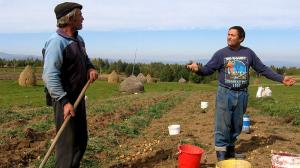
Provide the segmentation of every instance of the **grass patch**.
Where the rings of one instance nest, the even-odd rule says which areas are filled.
[[[24,130],[23,132],[24,127],[17,127],[19,128],[7,129],[5,130],[3,134],[9,137],[14,137],[23,138],[25,137]]]
[[[101,166],[102,165],[98,162],[83,158],[83,159],[81,163],[81,167],[84,168],[100,168]]]
[[[1,107],[18,106],[22,105],[22,106],[26,105],[27,106],[40,106],[45,104],[44,94],[43,89],[44,89],[42,81],[38,81],[37,86],[29,87],[23,87],[19,86],[17,81],[11,80],[0,80],[0,88],[2,88],[0,91],[0,95],[2,95],[0,98],[0,103]]]
[[[2,95],[0,98],[0,105],[2,108],[5,107],[19,106],[20,107],[36,107],[45,106],[44,83],[40,79],[37,83],[37,86],[29,87],[23,87],[19,86],[17,80],[0,80],[0,95]],[[192,83],[180,84],[176,82],[161,82],[157,83],[153,83],[144,85],[146,92],[158,92],[181,91],[191,91],[195,90],[200,91],[198,90],[205,91],[211,91],[216,90],[216,84],[194,84]],[[118,90],[120,84],[111,84],[106,81],[101,81],[99,80],[92,83],[86,93],[89,102],[92,102],[96,100],[103,100],[108,98],[115,97],[122,95]]]
[[[144,85],[146,92],[157,92],[176,91],[204,91],[202,92],[211,91],[215,91],[217,86],[218,85],[214,83],[208,84],[204,84],[186,83],[182,84],[177,82],[161,82],[157,83],[148,83]]]
[[[23,108],[17,107],[19,108],[4,108],[0,109],[0,124],[1,124],[14,120],[29,120],[35,117],[43,115],[53,114],[52,108],[45,107],[39,108]]]
[[[300,125],[300,98],[299,96],[300,88],[299,84],[292,87],[287,87],[280,85],[271,85],[272,95],[272,97],[268,98],[258,98],[254,97],[256,96],[257,87],[252,86],[250,89],[249,106],[253,107],[260,110],[262,114],[267,114],[273,116],[284,117],[290,115],[288,116],[293,116],[294,118],[292,122],[294,125]]]
[[[40,121],[39,122],[32,125],[29,127],[37,131],[41,132],[45,132],[49,130],[54,127],[54,122],[52,118],[50,117],[48,117],[48,119]]]
[[[18,112],[16,112],[10,109],[6,108],[2,109],[0,109],[0,124],[2,124],[9,121],[14,120],[22,119],[26,119],[26,117],[22,114]]]

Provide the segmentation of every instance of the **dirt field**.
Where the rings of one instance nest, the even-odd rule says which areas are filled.
[[[110,160],[103,164],[103,167],[149,167],[172,168],[177,167],[177,145],[186,143],[198,145],[207,151],[202,157],[201,164],[201,168],[215,167],[216,159],[214,149],[214,139],[213,130],[215,93],[204,93],[196,92],[190,94],[160,118],[152,121],[142,132],[139,136],[128,138],[123,138],[116,144],[115,149],[119,151],[115,158],[109,158],[108,154],[101,152],[84,159],[89,159]],[[260,115],[257,110],[248,108],[248,112],[251,120],[251,134],[242,133],[237,143],[237,150],[246,154],[247,156],[246,160],[250,162],[254,168],[262,168],[271,167],[271,152],[285,151],[295,153],[300,153],[300,127],[291,126],[289,117],[283,118],[277,118]],[[41,154],[47,150],[47,140],[54,137],[54,129],[44,132],[40,132],[30,129],[25,129],[25,138],[13,137],[0,137],[5,140],[6,144],[1,145],[0,160],[0,167],[34,167],[33,162],[41,159]],[[97,136],[107,136],[107,131],[105,129],[109,123],[119,123],[123,115],[130,115],[137,112],[143,106],[162,101],[176,95],[172,93],[159,96],[156,95],[149,98],[139,99],[139,101],[132,101],[125,110],[121,107],[111,113],[99,116],[90,113],[88,119],[89,125],[90,139]],[[49,115],[32,118],[32,120],[19,120],[1,124],[0,129],[15,128],[16,130],[19,126],[45,119]],[[181,124],[181,134],[169,137],[167,127],[174,123]],[[203,113],[200,107],[200,101],[209,101],[209,107],[206,113]]]

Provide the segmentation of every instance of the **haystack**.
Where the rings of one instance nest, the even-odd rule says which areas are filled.
[[[136,77],[132,75],[133,76],[131,76],[127,78],[122,82],[121,82],[120,86],[119,91],[124,92],[131,93],[135,93],[144,92],[144,87],[143,83],[138,80],[137,77]]]
[[[147,80],[145,76],[141,73],[139,73],[137,77],[137,79],[143,83],[145,83]]]
[[[149,73],[146,77],[147,83],[153,83],[153,80],[150,74]]]
[[[182,77],[181,77],[178,82],[181,83],[186,83],[186,80]]]
[[[260,79],[255,79],[253,82],[254,85],[261,85],[262,84]]]
[[[117,73],[116,74],[115,70],[113,70],[108,77],[108,83],[118,83],[119,81],[119,77]]]
[[[34,72],[31,66],[27,65],[23,71],[21,73],[19,77],[19,80],[18,81],[20,86],[26,87],[31,86],[37,85],[36,84],[36,77]]]

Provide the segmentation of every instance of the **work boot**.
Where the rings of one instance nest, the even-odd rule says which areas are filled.
[[[221,161],[226,159],[226,151],[216,151],[216,154],[218,161]]]
[[[245,159],[246,157],[246,155],[241,153],[236,153],[235,150],[235,146],[229,146],[225,149],[227,149],[226,154],[226,158],[232,158]]]
[[[233,146],[228,146],[227,148],[226,146],[226,151],[227,149],[226,154],[226,158],[235,158],[235,147]]]

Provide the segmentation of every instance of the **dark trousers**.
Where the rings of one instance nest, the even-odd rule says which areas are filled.
[[[88,135],[87,130],[87,123],[86,116],[85,103],[83,99],[79,104],[75,112],[75,116],[71,118],[65,128],[57,142],[56,147],[56,151],[55,155],[56,159],[55,168],[80,168],[80,162],[83,156],[87,146]],[[53,101],[53,106],[55,114],[56,132],[57,132],[63,123],[64,119],[63,107],[61,103],[57,101]]]

